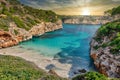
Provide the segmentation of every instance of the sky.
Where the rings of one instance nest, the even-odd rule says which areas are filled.
[[[120,0],[20,0],[21,2],[22,3],[35,8],[48,10],[52,10],[58,14],[63,15],[103,15],[105,10],[112,9],[114,7],[116,7],[120,5]]]

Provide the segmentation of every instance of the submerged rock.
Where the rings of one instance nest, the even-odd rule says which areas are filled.
[[[88,72],[84,69],[77,70],[81,73],[85,73]]]
[[[51,65],[46,66],[46,69],[50,70],[56,67],[55,66],[54,64],[49,64]]]

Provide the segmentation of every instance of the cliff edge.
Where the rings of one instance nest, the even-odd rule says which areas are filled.
[[[33,7],[26,6],[22,4],[17,0],[11,1],[13,0],[0,0],[0,48],[4,48],[16,45],[23,41],[29,40],[30,39],[34,36],[36,36],[44,34],[46,32],[53,31],[59,29],[63,28],[62,27],[62,22],[59,18],[58,15],[53,12],[49,10],[50,11],[46,10],[42,10],[31,8]]]
[[[92,54],[90,54],[94,61],[94,63],[97,69],[103,74],[109,77],[111,77],[120,78],[120,17],[118,17],[118,19],[114,21],[107,23],[101,26],[97,32],[96,33],[91,42],[91,51],[90,53]],[[105,12],[105,14],[112,16],[120,15],[120,6],[117,7],[112,9]]]
[[[95,65],[98,70],[103,74],[109,77],[113,77],[120,78],[120,19],[115,21],[114,21],[106,24],[101,27],[96,33],[95,37],[92,39],[91,44],[91,57],[93,58],[94,62]]]

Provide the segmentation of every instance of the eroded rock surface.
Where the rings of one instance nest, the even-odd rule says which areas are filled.
[[[111,22],[109,25],[109,23],[105,25],[102,26],[102,29],[99,29],[95,36],[92,40],[91,43],[91,56],[94,61],[94,63],[97,69],[103,74],[109,77],[113,77],[120,78],[120,53],[117,49],[116,53],[113,53],[112,51],[115,47],[119,48],[119,40],[118,43],[115,43],[117,36],[119,39],[118,35],[119,31],[118,26],[119,28],[119,22],[113,22],[113,24]],[[109,33],[110,34],[106,33],[103,36],[102,31],[99,32],[99,30],[104,30],[108,30]],[[109,28],[112,28],[113,25],[115,25],[113,26],[117,29],[112,30],[114,29],[110,29],[109,31]],[[114,45],[110,45],[113,44],[114,41]],[[104,28],[105,27],[107,28]]]
[[[26,29],[19,28],[15,25],[17,24],[11,22],[10,24],[9,31],[6,31],[0,30],[0,48],[4,48],[12,46],[19,44],[19,42],[25,41],[30,39],[34,36],[38,36],[43,34],[47,32],[53,31],[59,29],[63,28],[62,27],[62,23],[60,19],[59,21],[58,21],[55,23],[47,22],[43,22],[40,24],[38,24],[34,26],[28,31],[24,30]]]

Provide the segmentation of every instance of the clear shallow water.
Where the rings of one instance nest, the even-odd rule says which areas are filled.
[[[58,62],[72,64],[72,66],[70,70],[69,75],[73,75],[73,72],[77,69],[83,69],[90,70],[94,70],[94,66],[90,57],[89,52],[90,47],[89,44],[92,38],[96,31],[100,26],[101,25],[77,25],[67,24],[63,24],[63,29],[52,32],[50,32],[38,37],[34,37],[33,39],[26,42],[21,43],[20,46],[26,49],[30,49],[34,50],[43,55],[49,57],[53,57],[58,59],[60,61]]]

